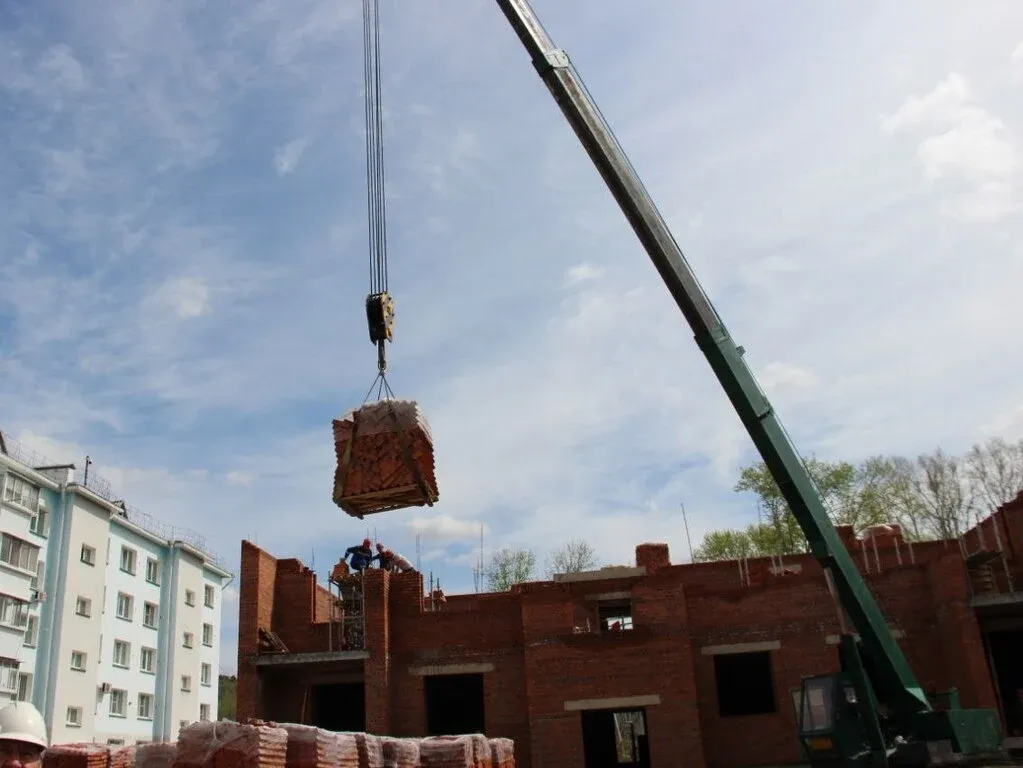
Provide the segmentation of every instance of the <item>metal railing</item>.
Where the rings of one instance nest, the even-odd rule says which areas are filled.
[[[96,471],[90,461],[88,468],[76,468],[74,472],[74,483],[87,489],[104,500],[123,509],[127,520],[150,534],[171,542],[179,541],[203,553],[210,561],[218,566],[226,569],[226,562],[224,558],[211,550],[205,537],[192,529],[170,525],[146,513],[116,497],[112,484]],[[40,454],[25,446],[4,432],[2,436],[5,454],[16,461],[29,467],[50,466],[51,462]]]

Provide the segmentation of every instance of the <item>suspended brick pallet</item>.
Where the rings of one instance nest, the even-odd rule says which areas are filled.
[[[337,461],[334,483],[333,500],[348,515],[361,519],[366,515],[416,506],[432,506],[438,499],[432,439],[428,424],[415,401],[384,399],[353,410],[332,424]]]

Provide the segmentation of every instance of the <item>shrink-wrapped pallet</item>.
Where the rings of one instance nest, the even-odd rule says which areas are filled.
[[[338,768],[339,759],[338,734],[312,726],[287,723],[280,726],[287,732],[286,768]]]
[[[380,737],[370,734],[360,732],[355,734],[355,738],[358,752],[358,764],[359,768],[383,768],[383,751]]]
[[[492,768],[514,768],[515,764],[514,751],[514,743],[511,739],[499,738],[494,738],[489,740],[491,751]]]
[[[109,768],[109,751],[106,746],[92,743],[73,743],[52,746],[43,753],[43,768]]]
[[[337,734],[338,744],[338,764],[339,768],[359,768],[359,752],[356,734],[346,732]]]
[[[492,764],[491,749],[489,741],[483,734],[472,734],[467,737],[470,741],[472,745],[472,750],[473,768],[492,768]]]
[[[424,768],[473,768],[473,745],[470,738],[462,736],[443,737],[432,737],[424,739],[420,742],[420,765]]]
[[[134,768],[136,761],[136,746],[124,746],[111,749],[109,755],[109,768]]]
[[[389,737],[381,737],[383,760],[383,768],[418,768],[420,763],[420,752],[418,740]]]
[[[333,501],[344,511],[353,517],[415,506],[431,505],[438,499],[432,438],[429,427],[416,402],[386,399],[363,406],[332,422],[337,464],[334,481]]]
[[[137,746],[135,754],[135,768],[172,768],[177,752],[176,742],[154,742]]]
[[[264,725],[201,721],[181,729],[173,768],[285,768],[287,750],[288,732],[282,728]]]

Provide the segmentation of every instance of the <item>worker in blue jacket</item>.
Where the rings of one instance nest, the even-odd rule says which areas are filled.
[[[363,541],[361,545],[355,545],[346,549],[343,559],[346,563],[351,556],[350,565],[353,571],[360,573],[370,566],[373,561],[379,558],[373,554],[371,547],[372,542],[368,538]]]

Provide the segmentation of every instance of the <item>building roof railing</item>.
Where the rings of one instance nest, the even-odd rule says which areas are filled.
[[[88,468],[74,468],[74,483],[122,510],[126,520],[152,535],[170,542],[181,542],[200,552],[214,564],[227,571],[226,562],[223,557],[212,551],[205,537],[192,529],[170,525],[144,512],[133,505],[129,505],[117,497],[110,482],[94,471],[90,461]],[[5,455],[17,462],[31,468],[47,467],[54,465],[48,459],[14,439],[8,434],[0,431],[0,446]]]

